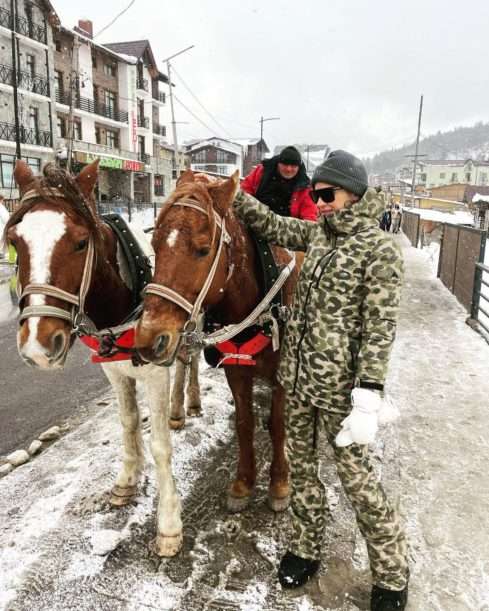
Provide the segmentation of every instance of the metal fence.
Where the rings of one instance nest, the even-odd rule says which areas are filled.
[[[443,283],[456,297],[469,313],[473,312],[475,298],[474,294],[476,274],[476,267],[478,263],[483,263],[487,236],[487,232],[472,228],[445,223],[443,227],[438,267],[438,276]]]
[[[413,246],[417,247],[419,242],[420,228],[421,220],[420,215],[406,210],[403,210],[402,214],[401,225],[402,230]]]

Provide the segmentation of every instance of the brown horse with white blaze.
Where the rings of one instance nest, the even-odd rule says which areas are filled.
[[[118,325],[130,314],[133,306],[128,280],[121,272],[121,262],[117,239],[113,230],[98,218],[92,193],[97,179],[98,162],[89,165],[75,178],[50,163],[44,169],[44,176],[35,178],[25,162],[17,161],[14,174],[21,193],[21,206],[10,218],[6,228],[7,241],[15,246],[18,256],[18,283],[24,293],[20,301],[20,324],[18,332],[18,349],[23,361],[46,371],[62,368],[75,337],[75,314],[85,314],[97,330]],[[150,364],[136,367],[129,359],[101,364],[117,396],[123,430],[123,461],[111,495],[111,503],[116,506],[128,504],[134,496],[144,465],[144,454],[141,430],[141,418],[136,399],[136,380],[141,381],[145,389],[151,415],[151,449],[155,463],[159,495],[157,515],[157,534],[154,549],[161,556],[174,556],[182,545],[182,527],[180,503],[171,471],[171,444],[168,424],[170,381],[169,370]]]
[[[243,321],[261,300],[260,274],[254,245],[246,229],[233,213],[232,204],[238,184],[237,173],[228,179],[213,182],[187,171],[179,179],[176,189],[165,203],[157,220],[152,242],[155,253],[155,268],[152,286],[157,284],[174,297],[169,299],[157,294],[145,294],[143,313],[136,329],[135,344],[143,359],[159,364],[170,364],[179,349],[182,332],[188,322],[188,308],[202,300],[202,310],[212,313],[212,320],[224,326]],[[256,366],[224,365],[224,370],[234,398],[236,413],[236,426],[239,449],[237,473],[228,493],[228,509],[238,512],[247,505],[252,495],[256,477],[255,453],[253,448],[254,420],[252,402],[253,378],[259,377],[268,379],[272,384],[272,402],[269,426],[272,440],[273,452],[270,475],[269,504],[276,511],[287,508],[289,495],[288,468],[285,455],[284,406],[284,393],[276,378],[279,354],[269,346],[256,357]],[[297,276],[295,270],[283,287],[284,303],[290,305]],[[278,263],[288,263],[292,256],[288,251],[276,248],[274,252]],[[204,286],[208,289],[204,298],[201,293]]]

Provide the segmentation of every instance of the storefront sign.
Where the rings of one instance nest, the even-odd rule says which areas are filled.
[[[75,157],[76,161],[85,164],[91,163],[98,159],[99,161],[99,166],[102,168],[116,169],[135,172],[145,172],[145,167],[144,163],[138,161],[94,155],[89,153],[80,152],[76,152]]]

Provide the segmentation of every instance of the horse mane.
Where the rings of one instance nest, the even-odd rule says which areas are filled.
[[[43,168],[43,176],[35,177],[29,185],[29,190],[36,190],[40,196],[24,202],[10,217],[4,229],[3,237],[6,241],[7,232],[10,228],[22,221],[24,215],[37,205],[43,201],[53,204],[62,209],[65,213],[69,214],[74,212],[84,220],[94,240],[94,247],[100,247],[103,241],[103,236],[99,219],[92,209],[90,203],[82,192],[74,176],[50,162]],[[64,193],[61,199],[60,192]]]

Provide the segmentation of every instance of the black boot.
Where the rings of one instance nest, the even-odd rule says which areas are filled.
[[[400,591],[395,591],[382,588],[377,586],[373,586],[371,597],[371,611],[404,611],[407,605],[408,593],[408,587]]]
[[[287,552],[281,560],[278,572],[279,581],[283,588],[287,588],[290,589],[299,587],[303,585],[317,572],[320,563],[319,560],[314,560],[302,558],[296,555],[291,552]]]

